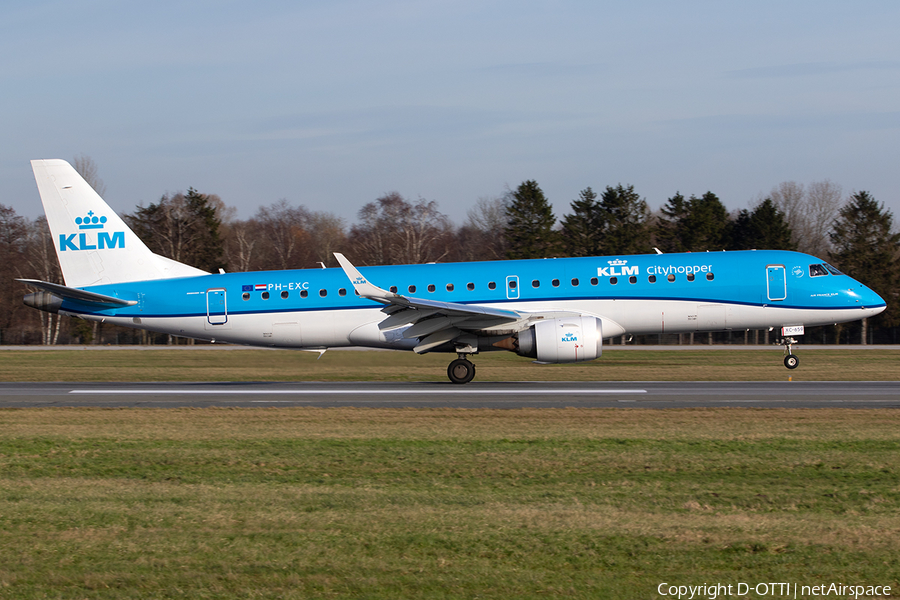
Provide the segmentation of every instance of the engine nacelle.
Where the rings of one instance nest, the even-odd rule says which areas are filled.
[[[533,358],[540,362],[551,363],[565,363],[592,360],[601,356],[603,335],[601,320],[595,317],[585,316],[575,316],[539,321],[533,326],[517,334],[518,341],[517,354]]]

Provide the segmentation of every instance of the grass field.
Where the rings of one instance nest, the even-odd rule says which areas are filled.
[[[751,582],[846,583],[900,587],[900,413],[894,411],[705,409],[701,410],[371,410],[305,409],[114,410],[90,409],[0,410],[0,598],[655,598],[658,585]]]
[[[419,356],[409,352],[390,352],[330,351],[319,358],[316,353],[246,349],[214,349],[175,347],[170,349],[92,351],[55,350],[25,351],[5,350],[0,353],[0,381],[409,381],[446,381],[446,367],[454,356],[447,354],[428,354]],[[773,348],[757,350],[706,349],[668,350],[607,349],[600,359],[584,363],[557,365],[536,365],[530,360],[506,352],[488,353],[472,357],[478,369],[476,381],[589,381],[698,380],[786,381],[790,376],[796,381],[851,380],[893,381],[900,378],[900,350],[797,349],[802,363],[795,371],[783,367],[781,349]]]
[[[900,588],[900,412],[889,410],[695,409],[673,410],[420,410],[294,408],[290,409],[0,409],[0,599],[166,598],[658,598],[657,586],[777,582],[892,586],[895,597]],[[306,353],[251,350],[176,349],[147,351],[0,351],[0,379],[7,381],[443,380],[448,357],[380,352],[329,352],[319,360]],[[579,365],[540,366],[507,354],[477,356],[478,380],[855,380],[896,380],[899,350],[809,350],[795,372],[781,366],[780,351],[691,350],[683,351],[607,351],[601,360]]]

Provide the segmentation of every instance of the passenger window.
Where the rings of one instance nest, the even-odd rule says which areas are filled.
[[[264,292],[262,292],[261,297],[264,300],[268,300],[270,295],[268,291]]]
[[[432,293],[434,292],[436,288],[434,284],[429,284],[427,287],[428,292]]]
[[[553,287],[559,287],[560,283],[559,279],[553,279],[552,282],[551,281]]]
[[[390,286],[389,291],[393,293],[397,293],[398,290],[397,286]]]
[[[714,275],[712,272],[708,272],[706,275],[706,279],[709,281],[713,281],[714,279]]]
[[[492,290],[496,289],[496,283],[492,281],[488,283],[488,289]]]
[[[326,297],[327,295],[327,290],[325,289],[320,289],[319,292],[320,297]]]
[[[454,284],[450,283],[449,282],[446,286],[447,291],[450,292],[454,291],[455,287]]]
[[[592,277],[590,281],[591,285],[594,286],[598,285],[599,282],[597,277]]]
[[[306,290],[301,290],[300,293],[301,298],[307,298],[308,294],[308,291]]]
[[[250,295],[249,292],[244,292],[242,295],[243,300],[246,301],[250,299]]]
[[[610,277],[609,283],[612,285],[616,285],[617,283],[617,277]]]
[[[572,286],[575,287],[579,286],[579,281],[577,278],[573,278],[571,281]]]
[[[475,289],[475,284],[471,282],[470,282],[468,283],[467,284],[467,290],[472,291]]]
[[[674,282],[676,278],[676,276],[675,275],[670,273],[667,277],[668,281],[670,282]]]
[[[415,293],[416,291],[416,286],[414,285],[409,285],[408,288],[409,293]]]
[[[532,287],[534,288],[538,288],[540,287],[540,283],[539,280],[533,280],[532,283]]]
[[[695,276],[694,273],[688,273],[686,277],[689,282],[691,282],[695,280]]]
[[[656,281],[656,276],[654,275],[650,275],[648,278],[649,283],[655,283]]]
[[[346,296],[346,289],[344,288],[340,288],[338,292],[339,294],[339,296]]]
[[[517,281],[515,280],[510,280],[508,283],[509,288],[512,289],[516,289],[517,285]]]
[[[630,276],[629,279],[629,283],[634,284],[637,282],[637,277],[635,276]]]
[[[287,291],[282,291],[281,294],[280,293],[282,299],[287,299],[289,296],[289,292]]]
[[[810,277],[815,277],[828,275],[828,270],[826,270],[825,266],[821,264],[810,264],[809,267],[809,271]]]

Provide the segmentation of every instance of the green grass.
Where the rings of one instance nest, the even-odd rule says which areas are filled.
[[[419,356],[409,352],[375,352],[331,351],[318,358],[316,353],[243,349],[223,350],[182,347],[147,351],[125,349],[113,351],[0,351],[0,381],[374,381],[446,381],[446,367],[454,356],[446,354],[428,354]],[[600,359],[584,363],[557,365],[535,365],[531,360],[503,352],[482,354],[472,358],[478,368],[477,381],[581,381],[706,380],[784,381],[791,377],[795,381],[852,380],[895,381],[900,373],[900,350],[798,349],[801,366],[789,372],[782,364],[782,351],[774,347],[766,350],[606,350]]]
[[[37,409],[0,411],[0,598],[654,598],[658,583],[789,581],[808,585],[834,581],[900,586],[900,414],[894,411],[705,409],[699,410],[453,410],[263,409],[153,410]]]

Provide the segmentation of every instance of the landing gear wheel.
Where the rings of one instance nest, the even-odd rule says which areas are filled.
[[[786,368],[790,369],[794,369],[798,367],[799,363],[799,358],[795,355],[791,354],[784,357],[784,364]]]
[[[447,372],[449,378],[452,383],[459,384],[464,384],[472,381],[475,375],[475,366],[469,360],[462,358],[458,358],[450,363]]]

